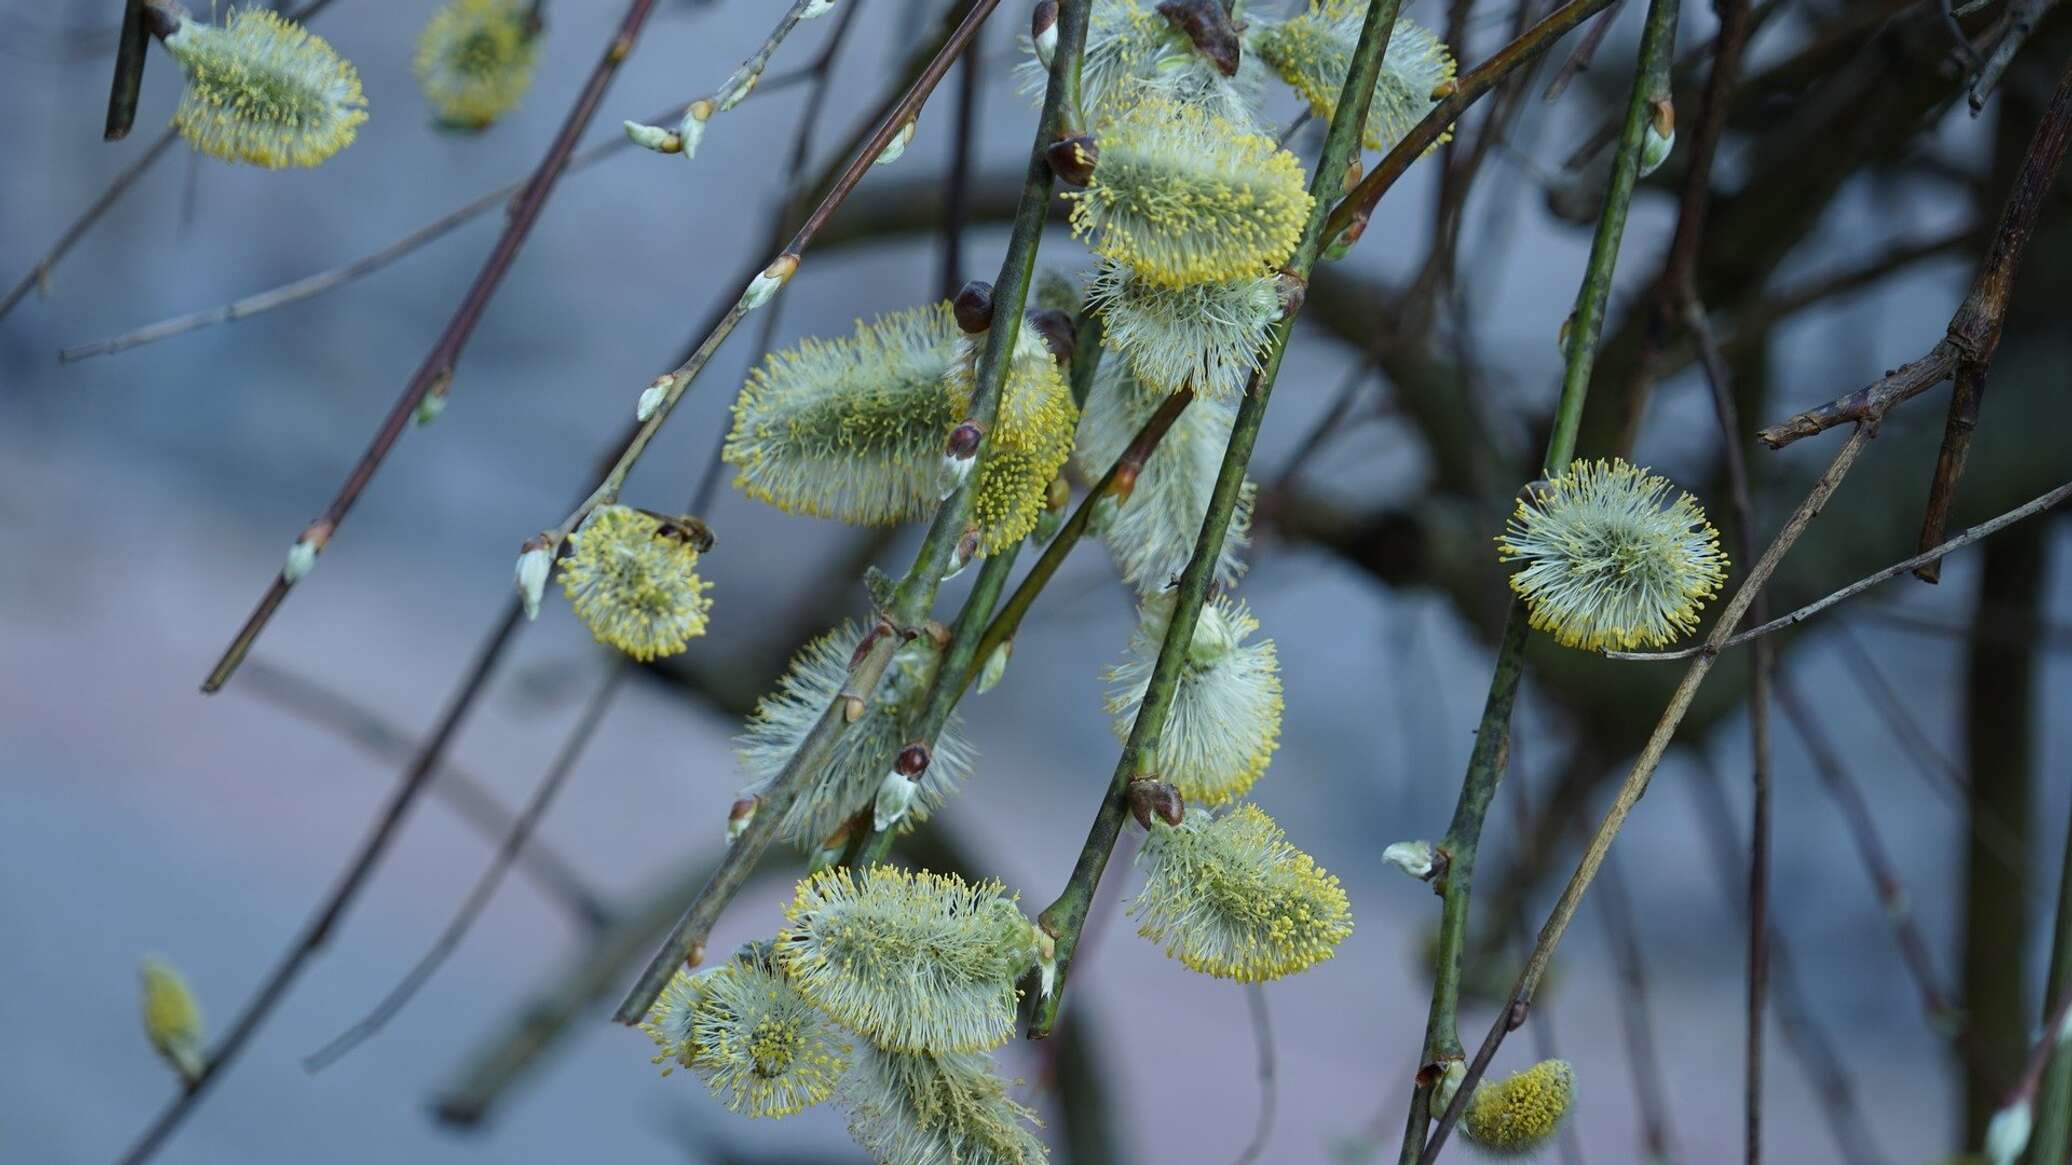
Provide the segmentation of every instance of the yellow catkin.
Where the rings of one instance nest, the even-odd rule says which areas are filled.
[[[1461,1127],[1469,1141],[1489,1154],[1499,1156],[1520,1156],[1531,1154],[1548,1143],[1571,1108],[1575,1092],[1574,1070],[1566,1061],[1545,1060],[1504,1080],[1480,1084],[1467,1103]]]
[[[530,23],[532,6],[528,0],[452,0],[436,11],[419,36],[412,66],[422,92],[440,120],[456,126],[480,129],[514,108],[530,85],[537,57],[538,38]]]
[[[1191,970],[1241,982],[1263,982],[1301,971],[1331,957],[1353,926],[1347,898],[1339,880],[1289,843],[1276,823],[1254,805],[1242,804],[1212,821],[1204,810],[1191,810],[1178,828],[1153,818],[1150,836],[1139,858],[1147,871],[1145,886],[1129,910],[1140,922],[1140,934],[1165,945],[1166,952]]]
[[[212,157],[270,168],[315,166],[351,143],[367,114],[357,71],[322,38],[262,7],[233,10],[221,28],[186,19],[163,43],[184,68],[188,83],[172,121],[193,148]]]
[[[1254,277],[1285,262],[1293,252],[1312,206],[1299,160],[1266,137],[1195,107],[1148,95],[1117,112],[1096,129],[1099,155],[1089,187],[1066,194],[1072,201],[1071,222],[1076,235],[1092,236],[1094,252],[1131,268],[1141,280],[1163,287]]]
[[[1280,22],[1261,21],[1249,42],[1274,71],[1307,101],[1315,114],[1327,120],[1334,119],[1367,9],[1366,0],[1313,0],[1308,9]],[[1428,30],[1408,19],[1397,19],[1370,99],[1362,143],[1369,150],[1388,150],[1436,107],[1445,85],[1455,77],[1455,61],[1444,43]],[[1435,145],[1450,139],[1450,131],[1436,139]]]
[[[706,593],[711,586],[697,575],[699,553],[694,536],[674,522],[627,506],[611,505],[598,508],[572,537],[574,550],[562,561],[562,585],[573,609],[597,639],[642,662],[676,653],[705,631],[712,602]]]
[[[1016,544],[1032,530],[1046,506],[1048,485],[1071,455],[1079,415],[1068,386],[1046,343],[1026,325],[1018,330],[1016,348],[1003,386],[999,412],[974,489],[971,517],[980,527],[980,555],[992,555]],[[949,380],[951,412],[962,418],[969,411],[974,383],[972,372],[979,341],[966,341],[961,361]]]

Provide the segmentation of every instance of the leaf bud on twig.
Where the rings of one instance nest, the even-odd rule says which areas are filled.
[[[333,523],[327,519],[320,519],[306,528],[289,550],[281,572],[282,581],[291,586],[306,575],[313,566],[319,553],[324,549],[333,530]]]
[[[993,288],[991,283],[981,280],[974,280],[965,284],[955,298],[952,305],[953,313],[960,330],[969,335],[981,334],[989,330],[994,308]]]
[[[1085,187],[1092,181],[1099,153],[1095,140],[1090,135],[1078,134],[1060,138],[1046,149],[1046,159],[1056,177],[1067,184],[1077,187]]]
[[[1421,880],[1427,880],[1432,877],[1435,868],[1434,849],[1428,841],[1416,840],[1393,843],[1386,848],[1382,856],[1384,861],[1395,866],[1409,876]]]
[[[545,585],[550,573],[556,550],[554,541],[545,532],[531,537],[523,544],[515,568],[515,581],[527,619],[536,619]]]
[[[658,377],[642,391],[638,399],[636,409],[636,419],[638,423],[644,424],[651,419],[662,403],[674,381],[673,374],[665,374]]]
[[[1003,676],[1011,656],[1013,641],[1009,639],[1002,642],[989,653],[981,668],[976,684],[976,689],[979,694],[983,694],[995,687]]]
[[[1171,784],[1149,775],[1139,775],[1130,782],[1127,789],[1129,808],[1139,825],[1149,831],[1153,815],[1171,826],[1180,826],[1185,814],[1184,799],[1179,791]]]
[[[726,844],[730,846],[751,826],[760,804],[760,798],[752,795],[739,798],[730,806],[725,833]]]
[[[888,773],[880,785],[874,802],[873,817],[874,828],[881,833],[898,824],[905,816],[914,798],[917,786],[914,780],[895,769]]]
[[[1058,0],[1040,0],[1033,9],[1031,23],[1031,39],[1036,56],[1046,70],[1051,66],[1058,40],[1057,24],[1058,16]]]
[[[768,302],[790,279],[800,265],[798,256],[786,251],[774,259],[754,278],[741,297],[739,303],[742,311],[752,311]]]
[[[904,153],[915,137],[917,121],[910,119],[903,124],[895,135],[880,152],[873,164],[879,166],[888,165],[898,160]]]

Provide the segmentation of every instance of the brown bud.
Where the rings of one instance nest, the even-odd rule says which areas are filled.
[[[1650,107],[1652,126],[1658,135],[1665,138],[1673,136],[1675,125],[1674,107],[1672,103],[1664,98],[1658,98],[1650,102]]]
[[[1046,34],[1055,28],[1058,17],[1058,0],[1039,0],[1032,12],[1030,33],[1033,40],[1042,40]]]
[[[960,329],[967,334],[979,334],[989,330],[994,309],[993,287],[991,283],[981,280],[973,280],[964,285],[953,301],[953,313]]]
[[[1364,166],[1362,160],[1356,157],[1349,161],[1342,179],[1342,193],[1351,193],[1364,175]]]
[[[930,619],[923,624],[920,633],[928,638],[937,651],[947,650],[953,637],[952,630],[938,620]]]
[[[967,460],[975,455],[983,434],[983,429],[974,421],[966,420],[953,429],[946,443],[945,456],[957,460]]]
[[[843,707],[843,716],[846,723],[853,724],[861,718],[865,710],[865,702],[861,697],[851,694],[845,694],[840,697]]]
[[[759,798],[752,796],[748,796],[739,799],[732,803],[728,816],[729,823],[734,822],[749,816],[755,812],[759,804]]]
[[[1307,289],[1307,280],[1292,271],[1282,270],[1276,274],[1276,290],[1280,303],[1283,316],[1299,313],[1306,299]]]
[[[1227,77],[1235,75],[1239,68],[1241,47],[1238,27],[1233,24],[1222,0],[1166,0],[1155,9],[1191,41],[1197,51],[1214,64],[1219,72]]]
[[[1184,798],[1174,786],[1155,777],[1139,776],[1128,784],[1129,808],[1138,823],[1148,830],[1151,818],[1154,814],[1168,825],[1178,827],[1184,818]]]
[[[1061,365],[1067,364],[1072,360],[1076,344],[1076,323],[1070,315],[1057,309],[1042,308],[1027,311],[1024,322],[1042,337],[1057,362]]]
[[[915,742],[902,749],[895,762],[895,771],[911,779],[919,779],[927,770],[931,762],[931,751],[925,742]]]
[[[1098,158],[1098,148],[1092,136],[1082,134],[1059,138],[1046,151],[1047,162],[1058,179],[1072,186],[1085,187],[1092,179]]]
[[[1071,498],[1071,486],[1062,474],[1053,478],[1047,487],[1046,496],[1046,508],[1054,512],[1063,510],[1069,505]]]

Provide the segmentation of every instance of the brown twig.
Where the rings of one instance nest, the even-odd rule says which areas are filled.
[[[1917,545],[1924,551],[1941,541],[1954,492],[1963,472],[1992,360],[1999,342],[2008,299],[2021,256],[2072,136],[2072,61],[2068,65],[2032,137],[1981,272],[1949,330],[1949,339],[1958,349],[1954,387]],[[1939,559],[1914,570],[1917,577],[1931,584],[1940,581]],[[2018,11],[2027,0],[2017,0]],[[2011,31],[2008,40],[2019,40]]]
[[[1797,731],[1816,772],[1843,816],[1881,909],[1891,925],[1904,962],[1917,987],[1927,1025],[1935,1034],[1954,1040],[1969,1058],[1969,1070],[1991,1078],[1997,1071],[1970,1039],[1968,1024],[1940,982],[1929,945],[1913,913],[1900,871],[1886,848],[1863,793],[1842,762],[1839,753],[1787,670],[1777,675],[1777,702]]]
[[[87,232],[164,153],[178,138],[178,130],[169,127],[163,131],[139,157],[110,180],[108,187],[69,225],[52,246],[0,300],[0,318],[4,318],[31,290],[45,285],[53,268]],[[307,22],[333,0],[311,0],[286,17],[294,22]]]
[[[1918,395],[1968,366],[1976,368],[1969,425],[1976,422],[1976,396],[1982,390],[1984,373],[1997,345],[2012,285],[2043,204],[2072,134],[2072,66],[2068,66],[2032,139],[1986,255],[1967,296],[1950,321],[1945,338],[1921,358],[1890,372],[1867,387],[1762,429],[1757,437],[1773,450],[1837,426],[1884,414],[1895,404]],[[1947,428],[1943,455],[1939,455],[1936,483],[1932,488],[1930,514],[1935,514],[1935,493],[1953,488],[1969,430],[1965,428],[1955,451],[1958,460],[1945,471],[1944,462],[1952,451]],[[1961,421],[1957,398],[1953,396],[1952,421]],[[1924,541],[1933,541],[1924,522]]]
[[[521,853],[585,750],[625,678],[632,669],[615,659],[529,800],[504,837],[492,859],[442,933],[396,985],[368,1013],[320,1049],[303,1059],[303,1067],[312,1074],[329,1066],[374,1035],[409,1002],[456,948],[502,883],[503,876]]]
[[[250,686],[251,694],[350,741],[383,762],[409,761],[419,743],[366,707],[303,676],[256,657],[246,664],[260,681]],[[611,919],[604,900],[576,870],[575,865],[544,841],[536,840],[519,854],[518,863],[549,897],[559,901],[584,928],[595,932]],[[455,764],[441,762],[433,773],[429,789],[486,838],[501,841],[517,818],[482,781]]]
[[[620,64],[630,53],[656,0],[632,0],[523,193],[512,208],[503,232],[445,328],[402,391],[359,460],[320,517],[308,526],[295,545],[320,554],[428,396],[446,394],[462,350],[531,232],[581,134],[600,103]],[[228,680],[287,595],[301,571],[290,568],[277,573],[258,604],[202,684],[203,693],[214,693]]]
[[[1818,1022],[1816,1013],[1802,993],[1786,937],[1773,921],[1769,939],[1775,1019],[1819,1100],[1817,1109],[1826,1120],[1840,1156],[1849,1165],[1882,1165],[1846,1067]],[[1723,780],[1703,749],[1693,751],[1698,769],[1696,815],[1709,843],[1721,892],[1731,911],[1745,918],[1748,910],[1747,889],[1739,856],[1743,848],[1736,835]]]
[[[1235,1165],[1250,1165],[1260,1159],[1272,1130],[1276,1106],[1277,1083],[1274,1042],[1263,986],[1255,982],[1242,985],[1247,1003],[1255,1049],[1261,1105],[1253,1135],[1236,1160]]]
[[[1596,54],[1623,9],[1625,0],[1616,0],[1599,19],[1595,21],[1579,40],[1577,45],[1549,82],[1542,96],[1545,102],[1556,102],[1576,77],[1590,68]]]
[[[1457,79],[1456,89],[1405,135],[1330,213],[1322,234],[1327,246],[1358,222],[1364,222],[1393,183],[1450,128],[1466,109],[1512,72],[1543,54],[1563,34],[1610,4],[1613,0],[1570,0],[1520,35],[1480,65]]]
[[[120,1159],[121,1165],[137,1165],[148,1160],[199,1102],[273,1011],[308,961],[326,944],[332,931],[360,890],[415,800],[439,765],[447,748],[510,638],[523,620],[523,609],[513,596],[495,632],[485,642],[433,730],[422,745],[347,869],[203,1064],[203,1068],[167,1106]]]
[[[2072,483],[2067,483],[1989,521],[1972,527],[1928,551],[1893,564],[1778,618],[1732,636],[1717,644],[1708,643],[1676,651],[1645,653],[1609,651],[1601,653],[1608,658],[1632,661],[1654,662],[1687,659],[1735,647],[1801,622],[1826,609],[1920,565],[1982,540],[2007,527],[2051,508],[2072,494]]]

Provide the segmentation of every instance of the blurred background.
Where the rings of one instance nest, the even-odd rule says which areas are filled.
[[[445,415],[408,435],[231,684],[206,699],[196,685],[364,446],[493,244],[501,215],[485,214],[373,275],[273,313],[63,365],[57,351],[346,263],[531,170],[621,14],[617,4],[550,2],[542,68],[521,109],[479,136],[435,129],[408,71],[414,35],[434,6],[337,2],[311,25],[360,68],[372,113],[356,144],[318,170],[267,173],[168,151],[0,324],[0,1033],[0,1161],[111,1161],[175,1091],[136,1020],[136,961],[153,952],[181,967],[219,1034],[330,885],[507,602],[515,548],[589,488],[649,378],[671,366],[763,248],[808,85],[774,86],[713,123],[694,162],[630,151],[565,179],[462,358]],[[1347,260],[1320,272],[1253,464],[1264,493],[1244,595],[1279,646],[1288,703],[1280,751],[1255,798],[1347,885],[1358,927],[1331,962],[1268,986],[1275,1116],[1260,1160],[1311,1163],[1393,1153],[1425,1023],[1437,899],[1379,861],[1388,843],[1443,834],[1479,715],[1506,593],[1488,541],[1540,448],[1598,195],[1563,162],[1626,98],[1643,5],[1626,5],[1557,103],[1540,96],[1581,38],[1559,43],[1505,107],[1459,211],[1451,288],[1421,277],[1441,232],[1438,154],[1409,172]],[[443,794],[423,800],[327,949],[159,1158],[169,1162],[861,1162],[830,1108],[771,1124],[730,1115],[687,1074],[659,1077],[646,1038],[604,1019],[653,942],[598,964],[606,939],[672,909],[717,847],[739,778],[728,741],[798,641],[864,609],[859,563],[903,571],[915,541],[790,517],[726,492],[712,509],[713,633],[622,687],[532,850],[446,965],[382,1033],[319,1075],[299,1061],[370,1007],[444,927],[528,793],[615,662],[554,597],[505,660],[453,746]],[[2039,1018],[2071,789],[2072,598],[2063,523],[2040,517],[1949,560],[1938,588],[1903,577],[1777,641],[1775,926],[1782,939],[1770,1040],[1768,1147],[1777,1161],[1928,1162],[1962,1149],[1995,1102],[1923,1003],[1925,975],[2011,1076]],[[1728,340],[1745,432],[1858,386],[1942,336],[2068,49],[2072,20],[2047,19],[1974,119],[1936,7],[1885,0],[1796,0],[1766,8],[1721,152],[1699,283]],[[1555,981],[1497,1069],[1559,1051],[1582,1086],[1567,1161],[1740,1161],[1748,772],[1745,659],[1718,668],[1556,960]],[[1180,970],[1121,915],[1132,880],[1118,854],[1073,980],[1066,1040],[1001,1052],[1061,1161],[1214,1162],[1239,1156],[1265,1098],[1244,990]],[[969,871],[1003,877],[1033,911],[1060,888],[1115,759],[1098,672],[1121,655],[1133,610],[1102,549],[1084,546],[1040,601],[999,688],[964,705],[979,771],[930,832]],[[1536,926],[1680,669],[1566,653],[1538,643],[1480,864],[1468,978],[1508,987],[1520,925]],[[0,283],[11,284],[155,137],[178,97],[177,68],[155,48],[131,140],[99,141],[118,3],[8,4],[0,74]],[[942,295],[955,74],[899,164],[873,171],[780,299],[779,344]],[[2025,265],[1951,530],[2011,508],[2072,476],[2064,433],[2072,376],[2072,213],[2060,184]],[[1780,611],[1912,553],[1947,396],[1942,388],[1899,410],[1770,591]],[[762,39],[777,5],[667,1],[612,86],[586,142],[710,90]],[[1035,114],[1009,74],[1027,11],[1006,3],[982,34],[965,221],[950,283],[996,272]],[[1676,210],[1680,155],[1636,196],[1580,452],[1613,449]],[[841,162],[942,0],[842,0],[862,6],[833,65],[808,174]],[[1692,489],[1728,525],[1720,442],[1704,383],[1672,342],[1634,456]],[[708,458],[756,345],[752,326],[728,342],[637,470],[626,501],[679,509]],[[1751,453],[1759,537],[1773,533],[1841,437]],[[498,1041],[587,971],[607,981],[536,1061],[518,1062]],[[716,932],[717,947],[770,932],[795,868],[773,861]],[[1508,40],[1512,4],[1480,0],[1451,13],[1467,64]],[[1678,109],[1695,110],[1712,10],[1684,8]],[[771,77],[812,62],[835,23],[818,20],[782,46]],[[1883,904],[1860,847],[1867,824],[1899,883]],[[1087,256],[1055,227],[1043,265],[1076,275]],[[1978,44],[2004,15],[1991,4],[1963,19]],[[464,1129],[434,1116],[460,1096],[479,1119]],[[1496,1013],[1481,997],[1462,1016],[1471,1041]],[[1446,29],[1449,10],[1424,0],[1404,15]],[[1901,914],[1924,957],[1902,958]]]

